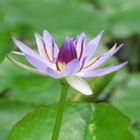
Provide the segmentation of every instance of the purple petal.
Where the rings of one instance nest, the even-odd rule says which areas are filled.
[[[43,40],[45,44],[46,49],[48,53],[50,59],[53,61],[54,57],[56,60],[59,50],[53,38],[47,30],[44,30],[43,35]]]
[[[37,53],[33,50],[28,47],[28,46],[21,42],[17,40],[15,40],[17,39],[13,37],[13,40],[17,47],[23,52],[25,56],[28,61],[30,62],[32,61],[29,61],[29,60],[26,56],[28,56],[32,58],[33,59],[34,59],[34,63],[36,61],[40,62],[40,63],[44,64],[44,66],[54,67],[52,65],[46,61]],[[37,65],[35,63],[33,64],[33,60],[32,63],[30,63],[36,67],[38,67],[34,65]]]
[[[76,59],[73,60],[67,64],[64,68],[62,72],[64,76],[67,76],[72,75],[78,72],[79,71],[81,66],[80,65],[78,60]]]
[[[10,61],[16,65],[30,72],[41,75],[46,76],[48,75],[54,78],[59,79],[57,78],[62,78],[62,77],[59,73],[54,70],[50,68],[46,68],[46,70],[44,71],[40,71],[37,69],[35,69],[26,65],[19,62],[12,58],[8,56],[7,56]]]
[[[45,47],[41,36],[37,33],[35,33],[35,37],[38,48],[38,49],[40,56],[48,60],[48,59],[47,55],[45,51]]]
[[[57,61],[58,59],[58,63],[67,64],[74,59],[78,58],[77,57],[77,55],[73,42],[73,38],[67,37],[65,40],[63,45],[60,49],[60,52],[59,50]]]
[[[84,32],[82,33],[78,36],[77,37],[75,41],[75,46],[76,44],[75,48],[76,47],[77,56],[80,60],[82,58],[82,54],[83,54],[85,48],[85,44],[86,34]]]
[[[22,63],[21,63],[9,56],[6,57],[14,64],[26,70],[27,71],[37,74],[41,75],[45,75],[46,76],[48,74],[40,72],[39,70],[28,66]]]
[[[40,57],[36,52],[31,49],[26,45],[20,41],[18,40],[14,37],[12,38],[17,47],[25,54],[25,53],[33,56],[37,58]]]
[[[63,76],[55,70],[54,70],[51,68],[47,68],[46,71],[48,75],[56,79],[62,78]]]
[[[103,32],[104,31],[101,32],[93,39],[89,42],[84,52],[84,56],[88,56],[87,57],[86,61],[88,61],[93,55],[97,48],[102,36]]]
[[[85,64],[87,56],[85,56],[80,64],[81,64],[81,66],[79,71],[81,71],[83,68]]]
[[[124,62],[124,63],[114,66],[109,66],[101,69],[90,71],[83,72],[81,75],[81,77],[86,77],[84,78],[92,77],[96,77],[105,75],[113,72],[116,71],[121,68],[125,66],[128,62]]]
[[[37,59],[34,57],[28,54],[25,54],[25,57],[29,62],[30,63],[35,67],[41,71],[45,71],[48,66],[47,67],[46,63],[41,60],[41,61],[38,59]]]
[[[43,62],[38,60],[39,59],[36,59],[33,57],[27,54],[25,54],[26,59],[35,67],[40,71],[40,72],[45,73],[51,76],[52,77],[57,79],[62,77],[57,71],[51,68],[46,66],[44,62],[43,64]]]
[[[84,68],[89,71],[90,70],[92,70],[98,67],[104,63],[105,62],[116,53],[118,52],[123,45],[121,44],[120,46],[115,49],[112,49],[106,53],[98,57],[97,58],[97,59],[93,64],[88,67],[89,66],[85,66],[88,68]]]

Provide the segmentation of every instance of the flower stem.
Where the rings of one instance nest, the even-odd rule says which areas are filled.
[[[60,130],[62,121],[63,115],[65,104],[66,97],[69,85],[68,87],[68,84],[62,81],[61,80],[61,84],[62,88],[60,97],[57,111],[55,123],[52,137],[52,140],[58,140]]]

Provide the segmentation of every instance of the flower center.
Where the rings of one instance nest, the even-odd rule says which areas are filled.
[[[58,54],[56,65],[57,66],[57,70],[62,71],[64,69],[65,65],[72,61],[73,60],[77,58],[77,54],[76,50],[74,46],[74,42],[73,38],[69,37],[67,37],[64,42],[61,48],[60,49],[59,53]]]

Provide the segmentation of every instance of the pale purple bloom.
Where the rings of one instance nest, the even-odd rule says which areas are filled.
[[[18,64],[19,65],[27,70],[45,75],[48,75],[52,77],[57,79],[64,78],[68,83],[68,84],[82,93],[88,95],[92,94],[92,91],[87,83],[83,78],[89,78],[93,77],[102,76],[115,71],[127,64],[127,62],[114,66],[110,66],[103,68],[98,69],[96,68],[100,66],[116,53],[119,51],[122,46],[121,44],[119,47],[114,46],[111,50],[110,50],[106,53],[96,57],[97,58],[92,58],[93,55],[97,48],[99,43],[102,36],[102,32],[97,35],[97,36],[87,43],[86,42],[86,37],[85,33],[81,33],[81,34],[77,36],[76,40],[75,40],[71,37],[66,37],[66,38],[61,48],[59,49],[53,38],[48,32],[48,31],[44,30],[43,35],[44,36],[41,36],[37,33],[35,33],[35,37],[37,44],[39,53],[31,49],[26,45],[21,42],[14,37],[13,36],[13,40],[16,45],[21,51],[23,53],[14,52],[14,53],[22,55],[35,67],[33,68],[32,68],[16,61],[12,59],[14,63]]]

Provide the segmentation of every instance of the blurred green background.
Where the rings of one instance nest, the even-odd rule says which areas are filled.
[[[70,35],[76,37],[76,35],[83,31],[86,32],[89,40],[102,30],[104,30],[104,36],[96,53],[102,53],[108,50],[116,42],[125,44],[122,50],[104,65],[108,65],[114,63],[116,64],[128,60],[129,64],[124,68],[117,72],[106,76],[88,80],[92,88],[96,94],[90,97],[86,97],[70,89],[69,93],[68,100],[74,101],[100,102],[104,101],[109,103],[116,107],[131,119],[131,124],[130,128],[136,139],[139,140],[140,136],[140,61],[140,0],[63,0],[0,0],[0,78],[0,140],[5,140],[12,126],[28,112],[41,105],[54,103],[58,101],[60,90],[60,86],[58,81],[50,78],[34,75],[23,70],[10,63],[5,57],[12,50],[16,48],[11,39],[12,36],[16,36],[20,40],[34,48],[36,48],[36,46],[33,34],[35,32],[43,33],[41,32],[46,28],[53,36],[60,47],[66,35]],[[16,56],[12,56],[19,60],[26,63],[24,59]]]

